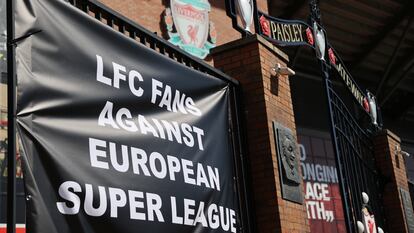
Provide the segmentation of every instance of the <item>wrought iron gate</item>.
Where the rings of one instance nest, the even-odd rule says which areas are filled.
[[[347,225],[348,232],[358,232],[357,221],[363,221],[363,216],[362,209],[364,205],[362,194],[364,192],[368,194],[370,200],[366,205],[371,213],[375,215],[376,226],[387,229],[383,214],[382,199],[383,184],[384,180],[381,174],[377,171],[375,161],[373,143],[373,137],[376,131],[375,127],[369,122],[364,124],[364,113],[358,120],[355,116],[355,111],[351,111],[351,109],[338,94],[337,87],[330,78],[325,78],[325,86],[328,99],[328,103],[331,123],[331,132],[340,179],[345,218]]]
[[[334,148],[341,191],[346,227],[348,232],[363,232],[364,219],[364,215],[375,216],[376,232],[381,233],[380,229],[384,229],[389,232],[383,215],[384,211],[382,205],[383,186],[385,179],[377,170],[374,152],[373,138],[381,125],[381,118],[378,107],[376,104],[375,97],[371,97],[369,91],[363,91],[353,79],[345,67],[346,66],[322,35],[323,40],[319,43],[326,45],[321,47],[317,46],[319,52],[315,49],[321,67],[322,75],[324,79],[329,111],[331,130],[331,136]],[[310,0],[309,4],[311,12],[311,22],[321,23],[321,17],[319,7],[319,0]],[[334,85],[333,78],[330,71],[335,71],[335,74],[340,76],[341,84],[345,87],[347,94],[342,93],[338,92],[340,85]],[[325,60],[326,47],[328,47],[329,61]],[[346,101],[346,94],[351,95],[350,101]],[[324,35],[323,29],[319,32]],[[368,232],[366,226],[364,232]],[[368,195],[369,201],[366,200]]]

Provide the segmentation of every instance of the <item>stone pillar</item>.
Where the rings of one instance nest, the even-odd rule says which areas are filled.
[[[409,192],[409,190],[405,166],[404,155],[400,151],[400,138],[388,130],[384,130],[378,134],[374,141],[376,162],[379,170],[386,178],[386,184],[384,189],[383,202],[384,209],[386,210],[384,214],[387,222],[388,232],[403,233],[407,233],[409,232],[404,209],[403,199],[401,193],[401,189]],[[412,216],[407,219],[412,219],[414,216]],[[410,221],[411,225],[414,222]]]
[[[276,121],[291,130],[296,141],[296,130],[290,90],[289,77],[284,74],[278,77],[272,76],[272,70],[278,62],[284,67],[288,61],[287,55],[258,35],[253,35],[220,46],[212,50],[212,56],[216,67],[240,82],[244,96],[245,118],[247,131],[248,149],[252,182],[252,188],[257,232],[264,233],[274,232],[291,233],[303,233],[310,232],[305,205],[282,199],[281,183],[277,152],[277,147],[272,122]],[[303,195],[303,185],[301,173],[299,168],[300,184],[300,191]],[[295,158],[299,163],[299,155]]]

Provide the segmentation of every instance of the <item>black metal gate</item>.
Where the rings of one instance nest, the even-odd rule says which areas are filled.
[[[383,229],[389,232],[384,217],[384,210],[382,206],[383,185],[385,181],[384,177],[377,171],[374,153],[373,138],[381,126],[381,120],[380,111],[373,96],[367,91],[363,91],[351,76],[345,67],[345,65],[324,37],[320,43],[326,45],[322,47],[316,46],[315,52],[319,60],[324,81],[329,112],[331,131],[331,136],[334,148],[340,186],[346,226],[348,232],[364,232],[368,233],[369,224],[364,223],[370,221],[370,216],[374,214],[376,230],[373,232],[383,233]],[[310,0],[309,4],[311,12],[310,16],[312,24],[321,23],[321,17],[319,7],[319,0]],[[328,46],[329,61],[325,60],[324,52]],[[335,75],[340,76],[340,80],[339,84],[333,80]],[[319,32],[325,35],[322,28]],[[343,86],[345,91],[341,90]]]
[[[329,78],[325,78],[325,85],[330,115],[331,125],[331,132],[340,179],[344,211],[348,232],[358,232],[358,221],[363,222],[363,216],[362,209],[366,206],[370,213],[375,215],[376,226],[386,230],[386,223],[384,219],[382,203],[383,179],[381,174],[377,171],[375,161],[373,143],[373,138],[377,128],[368,121],[364,121],[364,117],[367,118],[366,113],[361,113],[357,119],[359,108],[353,109],[342,99],[338,93],[338,86],[333,84],[333,81]],[[362,194],[363,192],[369,195],[369,202],[364,204]]]

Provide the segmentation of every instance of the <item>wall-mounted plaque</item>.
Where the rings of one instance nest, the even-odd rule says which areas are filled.
[[[400,187],[400,192],[403,203],[404,211],[405,211],[405,215],[408,231],[410,233],[414,233],[414,219],[413,208],[409,192],[401,188]]]
[[[288,200],[298,203],[303,204],[303,198],[302,189],[300,184],[302,179],[299,172],[299,156],[298,145],[295,139],[291,130],[283,126],[276,122],[273,122],[273,126],[275,139],[275,143],[277,148],[277,153],[279,172],[282,194],[282,198]]]

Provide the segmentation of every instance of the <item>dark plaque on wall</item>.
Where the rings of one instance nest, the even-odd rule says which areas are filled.
[[[402,198],[406,221],[409,233],[414,233],[414,219],[413,208],[409,192],[401,188],[400,189],[400,193]]]
[[[299,171],[299,156],[298,145],[295,139],[291,130],[283,126],[276,122],[273,122],[273,126],[278,160],[279,172],[282,194],[282,198],[288,200],[298,203],[303,204],[303,198],[302,189],[300,185],[301,181],[301,177]]]

